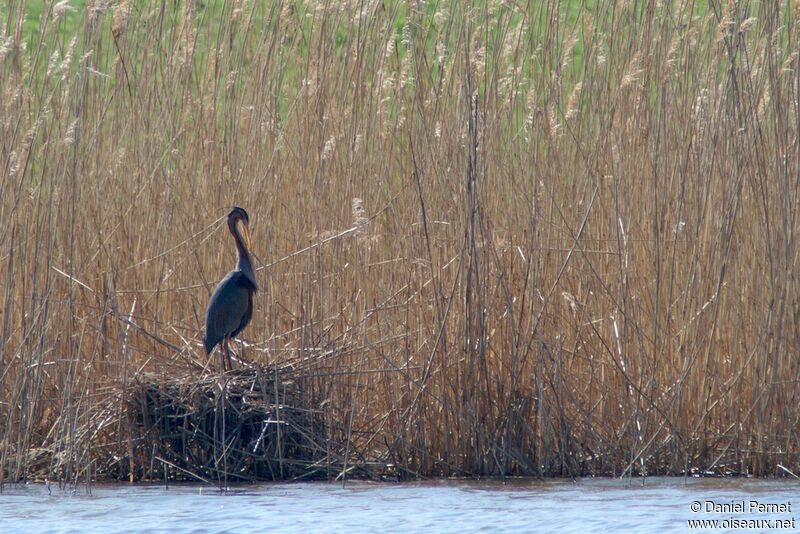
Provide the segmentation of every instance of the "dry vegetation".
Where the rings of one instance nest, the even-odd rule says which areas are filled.
[[[249,210],[260,280],[253,322],[243,335],[245,357],[269,370],[302,366],[304,387],[295,401],[322,418],[329,475],[358,464],[379,472],[408,476],[558,475],[707,472],[775,475],[800,468],[800,288],[798,284],[800,14],[794,2],[551,0],[513,3],[331,1],[319,3],[224,1],[205,8],[196,2],[92,1],[66,25],[69,3],[44,1],[38,32],[23,33],[24,1],[3,3],[0,61],[0,480],[44,476],[72,482],[95,476],[147,477],[147,459],[131,452],[141,444],[128,408],[152,377],[198,385],[219,376],[200,348],[205,305],[217,280],[233,265],[234,248],[222,222],[231,204]]]

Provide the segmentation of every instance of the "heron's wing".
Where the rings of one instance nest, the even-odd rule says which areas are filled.
[[[206,334],[204,339],[206,351],[210,352],[223,338],[241,330],[243,318],[252,313],[251,295],[247,287],[240,279],[245,276],[239,271],[232,271],[219,283],[212,295],[208,306],[206,324]]]
[[[244,282],[239,284],[247,290],[248,300],[246,309],[241,319],[240,323],[230,336],[235,338],[249,323],[252,317],[253,303],[253,294],[255,290],[249,280],[247,280],[243,275]]]

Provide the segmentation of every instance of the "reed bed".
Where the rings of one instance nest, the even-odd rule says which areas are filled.
[[[159,478],[163,466],[166,480],[178,478],[203,481],[232,479],[238,481],[298,479],[328,476],[330,468],[324,429],[319,412],[295,408],[308,403],[300,400],[296,382],[290,378],[287,370],[263,369],[255,367],[227,375],[221,380],[216,377],[207,376],[200,380],[181,377],[164,382],[157,377],[144,378],[134,389],[126,411],[132,427],[129,479]],[[111,476],[124,479],[112,471]]]
[[[257,1],[167,2],[90,0],[84,10],[65,2],[42,1],[38,22],[30,19],[33,3],[11,0],[0,11],[0,359],[0,481],[46,478],[72,483],[102,478],[157,477],[166,461],[200,476],[233,479],[246,455],[225,455],[235,469],[215,464],[213,442],[193,468],[177,460],[175,430],[191,407],[226,406],[225,425],[251,425],[284,404],[310,439],[297,437],[298,462],[322,462],[324,477],[391,472],[402,478],[439,476],[729,474],[768,476],[800,471],[800,293],[798,283],[800,73],[798,7],[793,2],[554,0],[523,2]],[[205,304],[215,284],[233,264],[234,249],[222,222],[231,204],[249,211],[261,290],[240,351],[252,365],[223,378],[201,348]],[[249,386],[261,387],[250,422],[229,415]],[[271,448],[257,453],[292,472],[288,451]],[[249,436],[233,449],[253,450]],[[278,397],[285,379],[289,401]]]

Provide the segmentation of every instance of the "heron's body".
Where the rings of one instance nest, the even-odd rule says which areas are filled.
[[[211,353],[217,344],[222,343],[222,364],[224,370],[226,357],[229,368],[231,364],[228,344],[229,340],[237,336],[251,320],[253,307],[253,296],[258,288],[248,249],[250,243],[248,226],[249,220],[247,213],[241,208],[234,208],[228,216],[228,225],[236,243],[238,259],[235,269],[227,274],[217,286],[210,299],[207,312],[204,346],[206,353]],[[238,223],[242,223],[245,239],[238,232]]]

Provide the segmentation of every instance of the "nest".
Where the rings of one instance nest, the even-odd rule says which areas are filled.
[[[291,371],[252,367],[219,375],[205,375],[198,379],[184,377],[164,381],[151,376],[140,378],[135,391],[129,398],[128,409],[135,446],[132,452],[132,475],[137,478],[154,479],[165,476],[179,480],[212,480],[239,481],[278,480],[320,477],[326,475],[319,465],[325,457],[325,425],[319,412],[303,407],[315,405],[301,391],[300,382],[293,377]]]

